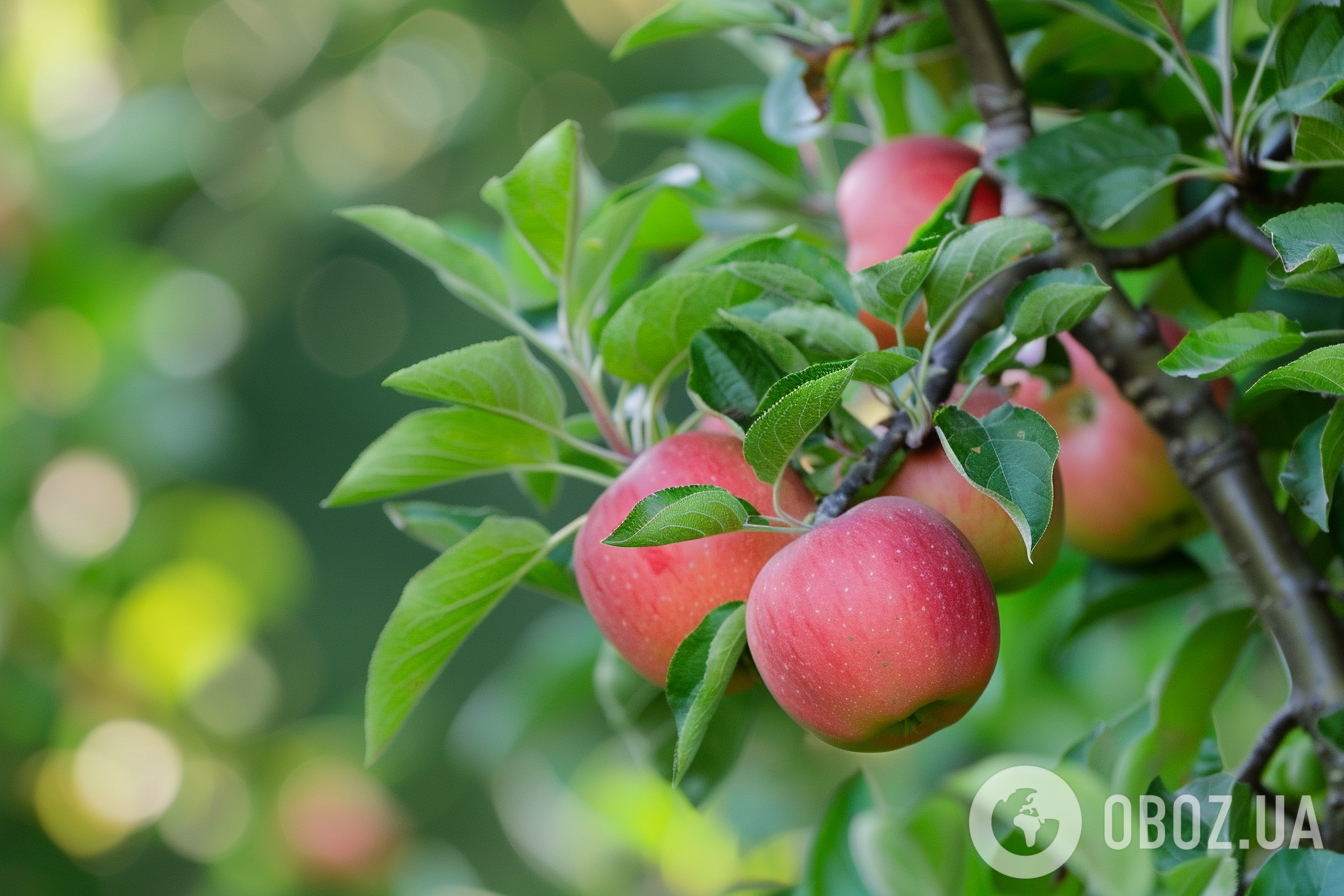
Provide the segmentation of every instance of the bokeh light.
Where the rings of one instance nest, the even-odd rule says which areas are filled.
[[[98,384],[103,365],[103,352],[98,333],[84,316],[78,312],[64,307],[54,307],[37,312],[20,327],[12,340],[13,351],[12,360],[15,386],[21,398],[32,408],[50,416],[63,416],[79,410],[89,399]]]
[[[108,8],[102,0],[14,0],[10,22],[14,32],[14,52],[8,62],[20,83],[26,82],[30,115],[41,133],[52,141],[65,141],[83,137],[96,131],[113,117],[121,97],[120,79],[112,60],[112,48],[107,37]]]
[[[229,765],[207,757],[191,757],[184,763],[181,787],[176,798],[159,821],[159,830],[166,843],[182,856],[200,862],[209,862],[227,855],[237,847],[245,834],[252,814],[252,801],[247,782],[239,772]]]
[[[172,740],[159,729],[139,721],[122,719],[107,722],[92,731],[82,742],[75,753],[72,772],[75,791],[93,813],[115,824],[139,826],[158,818],[174,800],[182,779],[182,764],[180,752]]]
[[[222,737],[237,739],[259,732],[275,712],[278,700],[280,684],[273,666],[260,654],[250,647],[241,650],[223,667],[190,695],[188,706],[194,718],[209,731]]]
[[[315,876],[339,879],[361,879],[378,872],[389,860],[396,848],[399,836],[399,822],[391,800],[381,785],[364,771],[337,759],[318,758],[309,761],[294,771],[285,782],[278,803],[279,820],[286,844],[305,871]]]
[[[194,379],[214,373],[232,357],[242,343],[246,319],[242,304],[234,290],[222,280],[202,271],[184,270],[167,274],[156,282],[142,300],[139,318],[141,344],[148,358],[155,367],[168,376],[181,379]]]
[[[93,558],[113,548],[126,535],[136,511],[135,491],[127,475],[115,461],[100,452],[78,448],[55,458],[39,476],[32,500],[32,514],[36,530],[44,542],[60,554],[81,560]]]
[[[115,847],[131,829],[130,825],[113,821],[91,809],[77,790],[74,781],[74,753],[66,750],[55,750],[34,759],[38,762],[33,791],[34,809],[45,833],[69,855],[84,858],[99,855]]]
[[[407,313],[402,291],[395,278],[379,265],[363,259],[344,257],[330,262],[315,274],[304,287],[295,306],[295,322],[300,342],[310,359],[322,369],[337,376],[352,377],[367,373],[388,359],[398,348],[405,334]]]

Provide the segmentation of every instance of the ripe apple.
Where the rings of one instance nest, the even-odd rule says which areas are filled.
[[[861,152],[845,170],[837,187],[837,210],[848,246],[846,265],[853,272],[896,256],[905,249],[913,235],[951,191],[958,177],[979,165],[979,154],[961,142],[938,136],[913,136],[896,139]],[[968,218],[973,223],[1000,215],[1000,192],[993,182],[982,179],[973,194]],[[859,316],[884,349],[897,344],[896,328],[863,310]],[[908,345],[922,346],[927,335],[925,310],[921,304],[903,330]]]
[[[640,500],[663,488],[692,484],[718,485],[765,513],[773,513],[772,487],[760,481],[743,457],[743,442],[732,435],[689,431],[660,442],[640,455],[595,502],[574,544],[574,565],[581,593],[600,631],[628,663],[654,684],[664,685],[671,656],[709,611],[726,602],[747,599],[756,576],[769,559],[797,536],[741,531],[657,547],[625,548],[603,544]],[[781,491],[784,510],[800,520],[815,510],[815,500],[799,476],[788,469]]]
[[[1193,496],[1183,487],[1169,460],[1164,442],[1120,392],[1090,354],[1067,333],[1059,336],[1069,355],[1073,371],[1072,381],[1053,390],[1042,380],[1023,376],[1013,398],[1014,403],[1039,410],[1059,433],[1061,445],[1059,464],[1063,477],[1065,501],[1065,540],[1087,553],[1112,563],[1135,563],[1154,558],[1203,529],[1206,523]]]
[[[1065,522],[1064,491],[1060,465],[1056,464],[1053,476],[1054,499],[1050,523],[1029,561],[1022,537],[1006,511],[991,498],[970,485],[951,463],[935,436],[931,443],[909,454],[881,491],[881,495],[913,499],[930,507],[949,519],[967,538],[978,554],[997,593],[1008,593],[1023,590],[1039,582],[1053,567],[1062,546]],[[1004,392],[980,386],[961,405],[969,413],[979,418],[1008,400]]]
[[[999,616],[994,592],[981,561],[962,533],[943,516],[922,504],[903,498],[879,497],[863,503],[789,544],[765,565],[752,588],[746,614],[747,639],[755,665],[770,692],[790,716],[826,742],[846,749],[867,752],[891,750],[918,741],[962,718],[983,691],[992,675],[999,649]]]

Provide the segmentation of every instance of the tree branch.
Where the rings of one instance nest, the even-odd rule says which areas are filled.
[[[1248,784],[1258,790],[1263,790],[1262,778],[1267,765],[1287,735],[1299,725],[1296,712],[1289,706],[1282,709],[1269,721],[1258,737],[1250,753],[1236,774],[1237,780]]]
[[[1165,376],[1156,365],[1166,353],[1150,314],[1140,313],[1117,287],[1106,297],[1096,313],[1072,332],[1166,441],[1171,459],[1183,482],[1192,490],[1252,593],[1257,612],[1283,653],[1292,681],[1291,707],[1312,738],[1330,785],[1323,822],[1326,844],[1336,850],[1344,848],[1344,754],[1317,731],[1317,720],[1344,705],[1344,640],[1326,601],[1328,590],[1275,506],[1252,452],[1212,402],[1204,382]],[[1011,66],[1001,30],[986,0],[941,0],[954,35],[974,82],[977,105],[988,127],[985,152],[992,158],[1023,145],[1031,136],[1030,109],[1018,77]],[[1005,213],[1035,215],[1051,224],[1067,264],[1093,263],[1104,278],[1112,279],[1104,254],[1089,242],[1066,209],[1041,203],[1019,192]]]
[[[1218,230],[1224,229],[1228,215],[1238,201],[1238,193],[1235,187],[1226,184],[1219,187],[1195,209],[1149,242],[1139,246],[1103,249],[1103,256],[1112,269],[1128,269],[1149,267],[1195,244]]]
[[[936,406],[946,401],[957,379],[957,373],[977,340],[1004,321],[1004,299],[1012,290],[1030,275],[1060,266],[1060,257],[1053,249],[1016,262],[996,274],[979,287],[963,304],[945,332],[932,344],[930,359],[932,374],[926,379],[924,393],[931,405]],[[863,455],[850,468],[839,486],[820,503],[814,522],[820,524],[837,517],[847,509],[859,491],[871,484],[896,451],[905,445],[914,423],[903,411],[895,416],[886,432],[864,451]]]
[[[1225,222],[1225,226],[1228,232],[1247,245],[1271,259],[1277,257],[1277,253],[1270,238],[1238,207],[1233,207],[1228,210]]]

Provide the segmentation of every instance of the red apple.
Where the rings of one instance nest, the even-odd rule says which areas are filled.
[[[586,604],[602,633],[628,663],[654,684],[664,685],[670,660],[677,647],[710,610],[728,601],[746,600],[757,575],[769,559],[797,536],[781,534],[739,532],[657,547],[625,548],[603,544],[640,500],[661,489],[685,484],[717,484],[765,513],[773,513],[772,488],[759,480],[742,455],[743,441],[731,435],[691,431],[666,439],[640,455],[595,502],[575,542],[574,563],[579,586]],[[799,476],[788,469],[781,492],[784,510],[800,520],[815,510],[815,500]]]
[[[1073,368],[1073,381],[1053,390],[1042,379],[1023,377],[1012,401],[1041,412],[1060,434],[1061,448],[1059,464],[1065,486],[1065,540],[1087,553],[1112,563],[1134,563],[1154,558],[1203,529],[1206,523],[1193,496],[1182,486],[1169,460],[1164,442],[1120,392],[1091,355],[1068,334],[1060,334]]]
[[[1039,582],[1053,567],[1062,546],[1065,524],[1064,491],[1060,467],[1056,464],[1053,477],[1054,500],[1050,522],[1030,561],[1022,537],[1006,511],[991,498],[970,485],[948,459],[942,446],[934,436],[932,443],[910,453],[881,491],[880,495],[910,498],[931,507],[957,526],[976,550],[996,591],[1006,593],[1023,590]],[[1008,400],[1001,391],[980,387],[961,406],[969,413],[980,418]]]
[[[973,149],[955,140],[936,136],[913,136],[896,139],[863,151],[848,166],[839,181],[837,192],[837,210],[848,245],[846,264],[852,272],[895,257],[905,249],[915,231],[950,193],[958,177],[979,165],[979,156]],[[968,219],[973,223],[1000,215],[999,187],[983,179],[973,193]],[[873,333],[882,349],[897,345],[896,328],[863,310],[859,317]],[[907,345],[922,346],[927,335],[925,314],[921,305],[903,330]]]
[[[789,715],[824,741],[852,751],[886,751],[913,743],[962,718],[983,691],[993,672],[1000,646],[997,601],[984,567],[966,538],[945,518],[919,502],[883,496],[861,504],[782,549],[760,572],[747,603],[747,638],[755,664],[768,689]]]

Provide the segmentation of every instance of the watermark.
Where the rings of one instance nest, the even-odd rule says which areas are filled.
[[[972,844],[983,860],[993,869],[1011,878],[1028,879],[1051,874],[1065,864],[1077,849],[1083,834],[1084,817],[1078,798],[1067,782],[1049,769],[1023,764],[996,773],[980,787],[972,802],[969,823]],[[1117,850],[1129,848],[1136,841],[1139,849],[1160,849],[1170,840],[1178,849],[1189,850],[1202,847],[1212,852],[1251,848],[1250,836],[1232,840],[1233,795],[1210,793],[1201,798],[1186,792],[1169,801],[1153,794],[1139,797],[1137,811],[1131,798],[1121,794],[1107,798],[1100,818],[1087,820],[1101,828],[1105,846]],[[1289,832],[1290,811],[1283,796],[1258,795],[1254,802],[1254,842],[1263,849],[1299,848],[1304,844],[1323,848],[1312,799],[1299,800]]]

